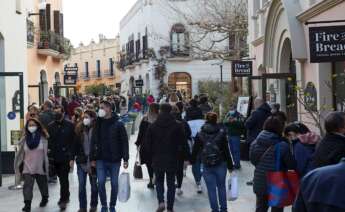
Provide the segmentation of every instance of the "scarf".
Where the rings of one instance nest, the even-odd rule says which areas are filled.
[[[26,143],[29,149],[31,150],[37,148],[40,142],[41,137],[41,133],[38,131],[33,134],[31,133],[30,132],[26,138]]]

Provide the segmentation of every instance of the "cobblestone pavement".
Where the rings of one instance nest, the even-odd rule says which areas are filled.
[[[118,203],[117,208],[117,212],[154,212],[157,206],[156,193],[146,188],[148,181],[148,177],[146,173],[146,168],[143,167],[144,175],[144,180],[131,180],[131,187],[132,191],[130,200],[126,203]],[[197,194],[190,167],[189,166],[183,185],[182,190],[184,191],[183,195],[176,198],[175,207],[176,212],[210,212],[208,200],[206,194]],[[238,174],[239,177],[240,193],[239,199],[233,202],[228,202],[229,212],[250,212],[255,211],[255,197],[252,191],[252,187],[247,186],[246,182],[252,178],[253,168],[248,162],[242,162],[242,169]],[[4,186],[0,190],[0,212],[20,212],[23,205],[23,199],[21,191],[10,191],[6,188],[14,181],[13,176],[8,176],[4,178]],[[59,198],[59,186],[56,184],[49,187],[50,197],[48,206],[46,208],[42,209],[38,207],[40,195],[36,185],[35,187],[34,198],[32,205],[32,212],[55,212],[60,211],[57,205],[57,202]],[[77,212],[79,204],[78,199],[78,183],[76,173],[72,173],[70,176],[70,183],[71,201],[68,206],[66,212]],[[130,166],[129,170],[132,171],[133,168],[136,151],[134,143],[136,136],[132,136],[130,143],[131,155]],[[109,182],[107,187],[110,193]]]

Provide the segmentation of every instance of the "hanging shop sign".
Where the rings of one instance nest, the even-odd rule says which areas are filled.
[[[252,61],[232,61],[232,77],[247,77],[252,76]]]
[[[135,80],[135,86],[138,87],[143,87],[144,83],[143,80]]]
[[[340,26],[336,26],[316,27],[310,27],[309,30],[310,52],[310,62],[313,63],[330,62],[341,61],[345,61],[345,24]]]
[[[306,110],[315,111],[317,111],[317,91],[315,87],[314,83],[310,82],[308,82],[306,87],[304,91],[304,96],[305,106]]]
[[[76,85],[78,76],[78,67],[76,66],[65,66],[64,69],[64,84],[67,85]]]

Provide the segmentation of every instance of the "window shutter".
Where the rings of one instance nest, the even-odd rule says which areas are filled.
[[[44,9],[42,10],[43,9],[39,10],[39,22],[40,30],[42,31],[46,31],[45,23],[45,19],[46,13]]]
[[[51,30],[51,6],[52,5],[48,4],[46,6],[46,15],[47,29],[48,31]]]
[[[60,34],[60,11],[56,10],[54,10],[54,31],[55,33]]]
[[[60,13],[60,21],[59,19],[60,28],[59,26],[60,32],[60,34],[63,38],[64,34],[64,20],[63,15],[64,14]]]

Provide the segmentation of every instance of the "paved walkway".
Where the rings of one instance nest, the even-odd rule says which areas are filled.
[[[157,206],[156,193],[146,188],[148,181],[148,177],[146,173],[146,169],[143,166],[144,174],[144,180],[136,180],[132,179],[131,183],[132,191],[130,200],[126,203],[118,203],[117,211],[122,212],[154,212]],[[207,196],[204,194],[197,194],[195,189],[193,177],[189,166],[186,178],[184,179],[183,188],[184,194],[181,196],[176,198],[175,207],[176,212],[210,212]],[[246,186],[245,182],[250,180],[253,172],[252,167],[248,162],[242,162],[243,169],[237,174],[239,175],[240,193],[240,198],[234,202],[229,202],[229,212],[250,212],[254,211],[255,201],[255,197],[252,191],[252,187]],[[14,181],[12,175],[4,178],[4,186],[0,190],[0,212],[20,212],[23,205],[23,199],[21,191],[10,191],[6,188]],[[32,205],[32,212],[55,212],[59,211],[57,204],[59,197],[59,186],[57,185],[50,185],[50,200],[48,206],[42,210],[38,206],[40,199],[40,195],[36,185],[35,187],[34,198]],[[78,182],[76,173],[70,174],[71,196],[71,201],[67,208],[66,212],[77,212],[79,204],[78,199]],[[130,143],[130,149],[131,157],[129,170],[132,171],[136,152],[134,142],[136,136],[132,136]],[[108,192],[109,188],[109,182],[108,185]]]

